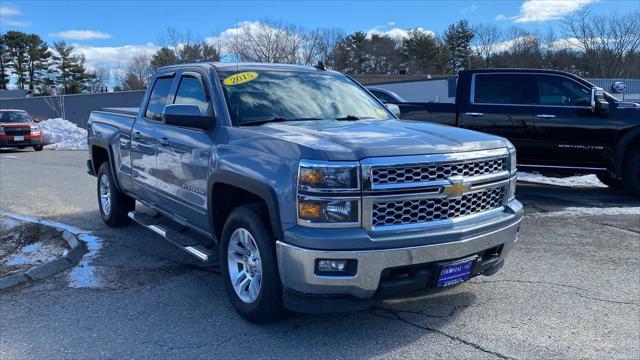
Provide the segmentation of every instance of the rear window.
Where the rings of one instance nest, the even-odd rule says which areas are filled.
[[[533,104],[535,103],[533,94],[529,85],[532,76],[521,74],[475,74],[474,95],[474,103],[479,104]]]
[[[165,106],[169,103],[169,94],[173,80],[173,77],[162,77],[156,79],[150,97],[145,114],[146,118],[154,120],[160,120]]]

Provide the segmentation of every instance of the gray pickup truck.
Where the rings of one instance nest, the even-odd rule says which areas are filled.
[[[97,194],[101,216],[108,226],[123,226],[134,220],[180,247],[202,266],[220,266],[232,306],[244,317],[257,323],[277,320],[285,308],[300,312],[328,312],[362,309],[388,297],[458,284],[474,276],[495,274],[518,239],[523,207],[515,198],[516,159],[514,147],[504,138],[452,127],[399,119],[362,86],[345,75],[319,67],[265,64],[200,63],[159,68],[139,109],[115,109],[93,112],[88,122],[89,172],[97,176]],[[136,201],[143,205],[136,210]]]

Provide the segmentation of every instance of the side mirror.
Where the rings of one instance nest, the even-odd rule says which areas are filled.
[[[210,129],[213,125],[215,120],[213,116],[208,116],[202,115],[198,106],[189,104],[172,104],[170,105],[166,105],[163,111],[162,120],[165,124],[196,128],[206,130]]]
[[[609,110],[609,104],[605,97],[603,89],[598,87],[593,87],[591,90],[591,107],[593,112],[598,112],[604,115],[607,115]]]
[[[397,104],[387,103],[385,105],[387,109],[397,117],[400,117],[401,113],[399,106]]]

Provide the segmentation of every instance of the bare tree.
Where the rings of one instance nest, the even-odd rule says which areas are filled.
[[[503,33],[498,27],[492,24],[480,24],[474,28],[475,35],[473,42],[474,49],[478,57],[482,58],[485,62],[485,66],[490,67],[491,57],[496,52],[495,46],[502,41]]]
[[[267,19],[259,22],[249,22],[245,23],[238,29],[235,38],[227,39],[224,45],[227,52],[237,56],[240,61],[276,63],[296,63],[300,62],[299,55],[300,47],[302,40],[299,35],[295,26]]]
[[[138,90],[145,89],[149,84],[149,82],[153,74],[153,69],[151,65],[151,56],[145,53],[141,53],[132,57],[128,64],[124,74],[121,80],[121,87],[125,90]]]
[[[592,75],[599,76],[623,76],[624,63],[626,55],[636,52],[640,46],[640,9],[624,15],[603,15],[593,14],[586,8],[564,19],[563,24],[565,35],[584,51],[586,56],[592,61]]]

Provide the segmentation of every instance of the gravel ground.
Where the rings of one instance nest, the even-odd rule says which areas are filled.
[[[450,289],[419,298],[386,303],[381,307],[362,312],[333,315],[293,315],[278,324],[257,327],[238,318],[228,302],[219,275],[190,266],[180,251],[138,226],[110,230],[100,222],[95,195],[95,179],[85,173],[85,152],[63,152],[1,151],[0,156],[0,210],[42,217],[90,231],[96,236],[92,251],[79,266],[45,280],[0,293],[0,359],[43,358],[380,358],[418,359],[433,358],[594,358],[637,359],[640,352],[640,202],[602,188],[566,188],[536,185],[520,185],[517,196],[525,203],[527,215],[522,226],[521,240],[502,270],[493,277],[481,277]],[[80,272],[90,281],[78,282],[73,279]]]

